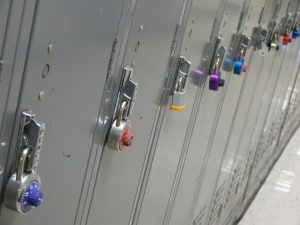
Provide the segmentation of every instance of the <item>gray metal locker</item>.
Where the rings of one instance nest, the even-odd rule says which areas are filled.
[[[114,40],[120,21],[124,1],[100,1],[90,0],[84,1],[78,0],[41,1],[12,1],[15,2],[25,2],[25,7],[23,13],[23,21],[19,45],[21,51],[15,62],[15,71],[23,75],[21,92],[19,100],[15,125],[13,119],[8,120],[5,127],[14,127],[14,135],[12,140],[8,140],[7,144],[10,149],[10,159],[16,160],[28,154],[27,148],[16,149],[22,139],[17,139],[20,121],[22,112],[32,110],[36,115],[36,119],[42,121],[46,124],[45,138],[37,172],[42,176],[42,185],[45,195],[44,204],[26,216],[13,212],[2,206],[0,224],[24,225],[29,224],[74,224],[79,199],[81,192],[94,135],[101,98],[106,80],[107,72]],[[28,128],[21,131],[26,136],[25,140],[29,145],[33,139],[40,136],[35,135],[34,130]],[[26,53],[26,47],[28,32],[31,32],[29,49]],[[14,165],[10,163],[7,167],[8,179]],[[28,209],[28,203],[23,200],[22,211]],[[31,124],[32,118],[25,121],[25,125]],[[25,68],[22,67],[22,62],[26,59]],[[10,109],[9,113],[13,113],[16,109]],[[6,189],[4,199],[8,198]],[[10,100],[7,104],[13,104]],[[33,26],[31,31],[31,25],[33,21]]]
[[[261,148],[257,148],[254,158],[254,163],[252,167],[251,172],[252,180],[250,177],[249,183],[250,187],[252,185],[252,181],[254,181],[254,185],[258,185],[261,181],[262,177],[264,177],[268,169],[263,173],[260,169],[265,169],[267,164],[267,159],[271,159],[275,155],[274,149],[277,149],[277,139],[279,138],[280,128],[283,122],[285,110],[281,107],[287,108],[283,105],[285,104],[285,99],[289,84],[294,81],[295,73],[293,64],[298,60],[294,60],[297,55],[297,51],[294,45],[299,46],[298,40],[296,40],[286,47],[285,57],[282,63],[282,66],[280,70],[280,75],[279,75],[282,79],[278,81],[279,86],[276,86],[277,96],[275,92],[274,97],[276,102],[276,107],[270,116],[273,124],[271,130],[272,136],[270,139],[270,145],[265,146],[268,148],[267,157],[262,157],[263,149]],[[252,136],[252,144],[249,148],[256,149],[252,146],[257,146],[257,144],[262,128],[257,127]],[[289,10],[293,18],[296,11],[299,1],[292,1],[289,7]],[[255,179],[256,175],[260,175],[261,179]]]
[[[251,165],[253,156],[253,152],[249,147],[249,143],[251,139],[251,133],[254,126],[257,115],[262,97],[256,97],[256,88],[254,93],[252,93],[252,97],[249,102],[248,101],[245,110],[249,113],[245,114],[245,118],[242,117],[237,120],[243,121],[240,130],[241,136],[235,140],[233,138],[229,141],[237,143],[233,145],[237,152],[236,160],[242,161],[242,176],[240,179],[240,186],[236,194],[235,201],[235,206],[240,201],[241,195],[243,192],[243,188],[247,182],[247,172]],[[264,83],[258,83],[259,93],[263,93],[263,92],[268,81],[268,77],[272,75],[272,83],[274,84],[268,83],[272,86],[276,85],[278,78],[278,72],[280,64],[283,58],[283,51],[280,45],[277,52],[275,48],[271,48],[267,58],[265,59],[263,68],[258,75],[259,77],[263,77]],[[285,15],[287,4],[282,3],[279,15],[279,17]],[[276,2],[274,2],[276,8]],[[277,42],[277,45],[281,44]],[[258,79],[257,82],[261,82]],[[272,2],[269,3],[272,4]]]
[[[216,38],[215,35],[218,31],[223,8],[223,1],[193,1],[180,54],[191,62],[191,70],[188,78],[186,82],[186,96],[185,111],[178,112],[167,109],[157,143],[156,150],[149,159],[149,165],[152,166],[150,171],[149,178],[144,183],[146,184],[145,191],[142,195],[140,213],[135,215],[137,224],[169,224],[170,216],[176,195],[176,189],[180,179],[179,172],[184,162],[190,135],[201,98],[201,93],[205,91],[203,83],[205,82],[206,72],[210,64],[209,60],[213,45]],[[187,198],[181,200],[181,206],[185,205],[189,206],[191,199]],[[180,217],[175,223],[182,223]],[[179,213],[185,215],[185,211]],[[208,30],[203,32],[204,28]],[[182,210],[186,209],[184,206]]]
[[[240,217],[300,122],[300,56],[298,52],[300,41],[297,37],[290,42],[290,30],[299,23],[300,0],[108,0],[1,0],[0,5],[0,198],[1,208],[0,225],[173,225],[232,225]]]
[[[292,129],[292,125],[289,124],[290,114],[290,110],[294,111],[293,110],[295,102],[294,103],[295,100],[293,95],[294,89],[296,86],[298,75],[299,64],[298,49],[300,46],[297,35],[293,37],[293,42],[291,45],[292,50],[293,48],[294,54],[294,59],[292,55],[289,64],[288,69],[285,73],[292,73],[292,79],[291,79],[285,95],[284,103],[282,107],[283,115],[283,117],[279,132],[279,136],[277,141],[277,145],[278,151],[282,151],[287,141],[286,138],[289,139],[290,135],[286,135],[286,129],[290,130],[292,133],[295,129]],[[299,15],[300,13],[300,2],[298,2],[298,6],[296,11],[294,15],[296,21],[294,23],[297,27],[300,21]],[[299,30],[293,30],[292,33],[293,34],[298,31]],[[292,7],[296,8],[297,1]]]
[[[280,100],[280,93],[285,93],[287,89],[283,90],[284,88],[281,86],[286,86],[285,83],[290,79],[280,72],[279,78],[272,98],[271,108],[268,110],[269,114],[267,118],[267,121],[263,122],[264,130],[261,128],[253,131],[252,140],[252,144],[249,150],[252,151],[252,159],[250,159],[250,165],[247,169],[248,171],[245,170],[245,175],[248,182],[240,190],[240,197],[244,192],[247,198],[244,202],[244,204],[247,204],[247,200],[252,197],[256,190],[257,190],[258,186],[262,180],[265,176],[270,167],[274,161],[269,159],[268,162],[262,162],[259,164],[264,165],[263,168],[266,169],[265,172],[260,174],[252,171],[252,179],[248,177],[249,175],[249,171],[256,167],[258,160],[258,154],[261,154],[261,148],[268,149],[269,153],[272,159],[272,148],[273,150],[272,144],[274,135],[276,135],[272,124],[274,120],[274,116],[273,115],[279,105],[281,105],[282,100]],[[283,59],[281,63],[278,63],[279,67],[272,67],[273,70],[270,72],[277,72],[282,71],[286,62],[285,59],[288,55],[286,49],[290,48],[290,46],[286,47],[283,47]],[[286,11],[285,9],[288,5],[289,1],[283,1],[281,11],[281,17],[286,17]],[[268,135],[271,135],[263,141],[267,141],[265,145],[261,145],[262,141],[258,140],[258,136],[263,137],[260,132],[264,132]],[[295,11],[296,7],[289,7],[291,11]],[[259,176],[254,179],[255,175],[253,174],[259,174]],[[294,4],[298,4],[299,3],[295,1]],[[247,186],[246,192],[244,191]]]
[[[219,224],[224,224],[230,214],[236,212],[232,210],[234,201],[235,195],[239,187],[239,183],[241,178],[243,165],[239,158],[236,162],[236,149],[230,142],[233,133],[235,136],[235,142],[239,137],[240,133],[237,133],[236,129],[240,129],[243,122],[240,117],[247,116],[247,104],[251,103],[251,99],[255,94],[255,98],[262,98],[262,93],[258,92],[259,87],[258,86],[265,83],[268,78],[267,76],[261,76],[261,71],[268,58],[273,56],[273,54],[268,54],[267,43],[266,45],[267,31],[267,26],[274,14],[276,2],[268,1],[265,2],[252,0],[250,6],[250,19],[246,21],[244,33],[250,36],[252,33],[251,40],[251,47],[248,51],[251,49],[251,54],[252,60],[249,64],[249,68],[245,78],[241,92],[238,99],[236,107],[234,109],[234,104],[227,103],[228,107],[233,107],[232,119],[228,121],[228,115],[226,118],[227,126],[221,126],[222,131],[228,129],[229,135],[221,139],[220,136],[215,138],[215,142],[217,143],[220,154],[223,154],[222,164],[219,169],[217,190],[219,189],[225,184],[224,191],[225,193],[221,201],[222,207],[219,217]]]
[[[235,119],[237,111],[236,105],[240,104],[242,96],[240,93],[244,91],[243,89],[248,82],[248,76],[251,76],[250,80],[253,79],[252,74],[253,62],[255,62],[255,53],[251,47],[248,51],[250,59],[250,67],[248,72],[244,81],[240,83],[240,89],[236,89],[238,85],[234,88],[232,88],[233,92],[226,95],[227,99],[226,104],[224,104],[221,115],[212,146],[212,154],[216,154],[215,155],[208,164],[215,165],[215,167],[209,166],[206,173],[207,180],[217,180],[218,182],[214,190],[214,195],[210,205],[211,210],[208,224],[213,224],[218,223],[218,219],[225,203],[223,201],[229,197],[234,193],[234,188],[236,187],[235,180],[231,182],[232,188],[227,190],[226,186],[228,181],[228,174],[232,165],[234,157],[234,153],[228,152],[227,158],[223,158],[226,151],[228,134],[230,134],[232,129],[232,123]],[[259,6],[257,2],[252,2],[255,8],[251,11],[251,17],[249,16],[245,24],[245,28],[244,32],[249,35],[251,35],[253,26],[257,26],[259,21],[260,15],[264,6],[264,2],[260,2]],[[258,35],[259,41],[253,34],[252,41],[254,44],[253,48],[257,50],[258,46],[255,46],[257,41],[262,42],[260,35],[264,36],[263,32],[264,30],[257,27],[254,30],[254,34]],[[239,165],[237,165],[235,175],[234,173],[233,178],[239,179]],[[221,176],[218,181],[218,175],[221,164],[225,159],[225,163],[221,169]],[[264,53],[262,48],[260,55]],[[221,217],[221,224],[224,222]],[[206,194],[204,190],[203,195]]]
[[[164,93],[170,93],[170,83],[174,82],[176,65],[185,28],[186,19],[189,11],[190,1],[176,0],[152,1],[142,0],[136,2],[135,8],[129,32],[128,40],[124,54],[119,56],[122,66],[131,66],[134,72],[133,78],[139,85],[131,118],[133,132],[135,136],[133,144],[131,148],[122,152],[114,151],[108,146],[103,147],[102,153],[96,156],[95,164],[90,181],[85,182],[89,186],[87,191],[90,195],[84,203],[82,218],[78,218],[77,224],[100,224],[111,225],[136,224],[139,218],[139,210],[149,170],[151,166],[150,159],[154,154],[162,120],[167,106],[165,99],[161,100],[162,96],[170,97]],[[193,105],[189,102],[194,100],[194,91],[189,92],[186,86],[187,95],[186,106]],[[169,120],[168,116],[163,120]],[[158,216],[152,219],[160,219]]]
[[[227,50],[230,51],[230,47],[235,49],[230,59],[234,61],[234,67],[227,69],[226,62],[229,59],[227,54],[222,67],[227,71],[227,77],[226,84],[224,88],[224,92],[219,103],[217,110],[218,115],[215,119],[211,133],[207,144],[205,160],[201,169],[200,178],[197,189],[197,195],[195,195],[194,205],[195,209],[194,214],[192,217],[195,224],[212,224],[216,223],[221,207],[221,200],[224,193],[223,191],[224,185],[217,190],[217,175],[222,158],[222,153],[217,145],[226,140],[229,131],[226,128],[227,124],[232,120],[231,113],[237,103],[239,94],[242,88],[246,70],[241,73],[236,73],[236,64],[242,61],[244,64],[248,64],[251,60],[251,50],[247,49],[249,45],[249,37],[243,33],[245,22],[251,17],[248,17],[249,1],[242,2],[232,1],[227,1],[226,10],[229,17],[235,18],[235,22],[240,18],[239,24],[230,23],[225,29],[233,35],[231,42]],[[213,140],[220,137],[223,139],[216,142]]]
[[[265,73],[270,67],[276,50],[271,49],[263,52],[256,47],[256,51],[254,53],[251,65],[249,69],[247,81],[241,95],[240,104],[236,112],[236,116],[234,122],[231,127],[231,132],[226,144],[227,151],[221,171],[222,171],[221,176],[227,176],[229,175],[226,189],[227,195],[225,199],[223,212],[220,220],[223,221],[234,212],[233,207],[238,207],[235,204],[235,197],[243,178],[243,169],[246,165],[246,160],[244,160],[245,155],[240,154],[246,152],[238,148],[239,140],[243,134],[244,128],[244,124],[246,123],[248,115],[252,109],[249,111],[250,103],[255,99],[262,99],[263,92],[267,87],[272,86],[272,77],[269,73]],[[277,7],[277,1],[267,1],[261,18],[259,27],[254,28],[254,32],[257,28],[266,33],[269,24],[272,20]],[[268,38],[264,36],[263,45],[267,45]],[[252,8],[256,8],[257,2],[252,0]],[[268,33],[272,31],[269,27]],[[266,84],[267,79],[269,84],[267,85]],[[253,13],[252,9],[251,15]],[[253,113],[255,113],[254,109]]]
[[[205,150],[208,144],[210,134],[213,132],[214,121],[218,119],[219,115],[218,109],[222,104],[226,90],[227,85],[226,82],[229,82],[229,73],[223,70],[222,71],[223,75],[222,76],[225,80],[225,86],[217,92],[209,91],[210,83],[210,76],[207,77],[207,82],[205,83],[204,90],[201,96],[200,108],[195,123],[190,143],[187,150],[186,162],[183,166],[177,173],[181,180],[179,184],[178,190],[175,190],[177,195],[174,206],[173,211],[171,215],[170,224],[182,223],[185,224],[191,224],[195,218],[192,218],[194,213],[195,204],[197,200],[197,196],[199,188],[197,182],[201,182],[201,167],[205,167]],[[243,22],[243,15],[241,12],[243,8],[243,3],[231,2],[227,2],[226,9],[221,24],[222,28],[217,34],[223,38],[221,45],[229,48],[227,54],[232,52],[234,48],[230,46],[233,36],[242,24],[238,24],[240,18]],[[192,200],[191,205],[188,205],[188,202],[181,205],[183,199],[188,198],[187,202]],[[210,199],[210,192],[208,192],[206,196],[208,202]],[[203,203],[207,202],[201,199],[202,204]],[[202,221],[196,221],[196,223],[200,223]]]

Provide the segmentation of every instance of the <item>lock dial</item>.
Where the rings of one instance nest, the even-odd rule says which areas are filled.
[[[20,200],[21,208],[23,212],[29,212],[32,208],[33,207],[38,207],[43,201],[43,193],[40,189],[40,185],[39,181],[35,180],[34,180],[30,182],[28,186],[26,186],[21,195]]]

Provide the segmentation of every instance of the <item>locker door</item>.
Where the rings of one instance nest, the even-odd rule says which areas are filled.
[[[14,122],[15,113],[20,89],[22,76],[29,42],[32,23],[32,18],[34,15],[35,1],[29,1],[25,2],[21,0],[17,1],[3,1],[0,3],[1,7],[0,12],[0,47],[1,51],[0,72],[0,123],[1,127],[0,134],[1,147],[0,156],[0,162],[1,168],[5,168],[7,163],[7,160],[9,143],[12,133],[12,125]],[[2,193],[4,174],[4,170],[1,169],[0,174],[0,193]]]
[[[8,21],[9,23],[9,18],[13,19],[15,17],[10,17],[12,11],[18,2],[18,1],[7,0],[3,0],[0,4],[0,44],[1,60],[3,56],[2,50],[3,50],[4,43],[7,27]],[[20,12],[19,16],[21,14]]]
[[[289,55],[288,50],[290,46],[287,47],[283,46],[280,48],[282,49],[281,53],[283,58],[281,61],[276,68],[275,72],[279,73],[279,78],[276,87],[275,92],[272,99],[272,103],[269,115],[267,120],[264,124],[264,130],[260,132],[266,132],[267,128],[270,135],[276,135],[274,129],[271,124],[274,120],[276,112],[276,108],[281,107],[282,100],[280,100],[280,96],[284,90],[287,85],[287,82],[290,78],[283,75],[286,67],[286,64],[289,60]],[[273,142],[271,136],[267,137],[266,141],[265,146],[259,146],[256,144],[260,143],[258,138],[263,136],[255,126],[251,133],[251,137],[248,149],[252,152],[250,161],[250,166],[246,169],[249,171],[252,166],[253,169],[257,165],[259,158],[258,154],[260,153],[262,148],[270,149],[268,154],[271,156],[272,148],[270,144]],[[282,7],[280,13],[279,18],[286,17],[286,12],[293,11],[296,9],[289,7],[289,11],[285,9],[290,5],[288,1],[282,1]],[[249,193],[251,188],[256,189],[252,187],[254,184],[258,185],[260,181],[252,183],[250,179],[249,186]],[[245,170],[245,174],[247,181],[248,172]],[[274,67],[273,67],[271,72],[274,71]],[[252,163],[252,158],[253,160],[253,166]],[[278,57],[279,55],[275,56]]]
[[[20,119],[23,111],[31,110],[36,114],[36,118],[46,124],[45,137],[38,168],[38,172],[42,179],[42,188],[45,194],[44,204],[25,216],[2,206],[0,224],[15,225],[41,224],[45,225],[62,224],[74,224],[75,217],[91,147],[101,98],[106,80],[107,67],[110,60],[111,50],[118,27],[123,5],[123,0],[111,2],[112,1],[80,0],[60,0],[42,1],[20,1],[25,3],[23,15],[23,23],[27,21],[20,31],[20,37],[31,31],[29,50],[26,54],[21,54],[19,59],[15,61],[15,71],[23,75],[21,93],[19,99],[17,114],[16,118],[11,118],[7,126],[14,127],[14,136],[11,142],[7,142],[10,146],[10,163],[6,169],[8,179],[17,166],[14,160],[21,159],[21,155],[27,155],[24,148],[17,149],[19,131]],[[26,143],[30,146],[33,133],[27,134]],[[25,68],[20,68],[19,60],[26,58]],[[27,46],[21,38],[19,44],[21,49]],[[8,187],[4,195],[4,199],[9,200],[7,195]],[[27,199],[21,202],[27,207]],[[7,113],[15,113],[12,109]],[[16,124],[12,123],[16,119]]]
[[[231,122],[224,125],[224,122],[220,120],[221,126],[223,131],[227,129],[229,134],[228,136],[221,139],[221,132],[219,138],[215,137],[215,142],[223,155],[222,164],[219,171],[217,189],[220,189],[225,183],[225,193],[223,197],[220,201],[222,201],[222,210],[219,216],[219,223],[224,225],[224,223],[231,212],[233,202],[236,193],[239,186],[239,181],[242,174],[242,161],[235,162],[236,152],[236,148],[229,148],[230,140],[232,136],[234,129],[241,124],[238,116],[241,112],[247,114],[247,112],[242,111],[247,109],[251,98],[254,93],[256,98],[261,98],[263,93],[258,93],[258,89],[260,89],[260,85],[265,84],[265,81],[269,78],[266,76],[262,76],[263,69],[268,58],[274,56],[271,54],[269,55],[265,41],[267,30],[267,24],[266,17],[270,14],[274,14],[272,11],[272,6],[266,2],[252,0],[251,3],[249,13],[250,16],[245,25],[244,33],[251,37],[252,42],[251,51],[251,61],[248,66],[249,69],[244,80],[242,89],[238,98],[236,108],[234,108],[232,113],[233,115]],[[234,105],[229,103],[227,105],[229,106]]]
[[[86,183],[92,183],[86,193],[93,193],[90,197],[91,203],[87,199],[82,218],[78,218],[77,224],[85,224],[94,225],[98,224],[113,225],[136,224],[138,221],[138,215],[140,204],[140,196],[143,196],[144,182],[151,165],[148,164],[148,158],[153,156],[160,127],[166,109],[165,102],[161,100],[162,96],[166,95],[170,93],[168,83],[174,80],[175,73],[173,71],[178,58],[187,16],[189,9],[190,1],[176,0],[156,0],[152,1],[144,0],[140,0],[136,2],[134,13],[129,31],[129,36],[124,55],[119,56],[123,67],[131,66],[134,72],[133,77],[134,81],[138,82],[138,88],[134,105],[131,117],[132,127],[132,131],[135,136],[131,148],[120,152],[112,150],[108,145],[96,156],[95,167],[92,174],[91,181],[87,180]],[[192,96],[187,98],[186,106],[190,108],[192,99],[195,91],[186,89],[187,93]],[[100,163],[99,169],[97,166],[99,159]],[[162,166],[168,168],[167,164]]]
[[[192,3],[186,30],[180,52],[180,55],[184,57],[191,62],[191,68],[189,76],[186,83],[185,110],[180,112],[172,110],[170,106],[166,111],[159,137],[157,143],[155,154],[153,152],[148,161],[149,165],[152,166],[149,176],[144,182],[145,190],[142,196],[140,213],[136,213],[137,224],[143,225],[162,224],[183,224],[188,212],[185,211],[192,200],[189,192],[181,202],[181,210],[175,222],[169,222],[176,194],[176,190],[180,177],[180,173],[187,153],[187,149],[189,138],[201,99],[201,95],[204,90],[205,77],[207,76],[206,71],[209,66],[208,59],[212,50],[211,46],[216,38],[215,36],[220,23],[220,19],[218,14],[222,14],[224,2],[217,0],[213,1],[197,0]],[[172,98],[169,98],[169,105],[172,106]]]

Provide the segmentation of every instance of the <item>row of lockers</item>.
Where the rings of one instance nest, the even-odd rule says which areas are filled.
[[[75,0],[1,0],[0,5],[0,185],[1,200],[0,225],[188,225],[232,225],[240,218],[284,148],[300,122],[300,80],[298,76],[300,68],[299,42],[300,0]]]

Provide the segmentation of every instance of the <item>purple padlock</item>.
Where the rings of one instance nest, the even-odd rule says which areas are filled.
[[[210,75],[209,88],[210,90],[217,91],[219,87],[223,87],[224,85],[224,79],[222,79],[220,78],[220,74],[217,73],[213,71]]]
[[[211,75],[210,73],[209,89],[212,90],[217,91],[219,86],[219,75],[213,71]]]

